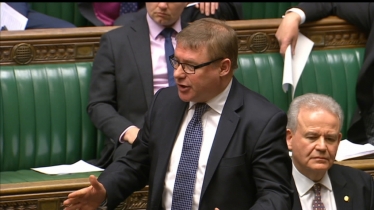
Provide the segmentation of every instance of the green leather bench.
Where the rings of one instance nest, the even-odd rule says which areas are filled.
[[[84,29],[54,30],[33,30],[17,32],[8,31],[1,34],[0,53],[0,209],[32,209],[49,210],[58,209],[69,192],[88,186],[88,173],[52,176],[33,171],[29,168],[73,163],[81,159],[88,160],[98,156],[103,142],[103,136],[93,125],[87,115],[86,110],[89,83],[91,74],[92,60],[96,52],[101,34],[114,27],[93,27]],[[328,20],[304,26],[301,30],[307,36],[314,39],[316,44],[307,63],[296,90],[295,96],[310,92],[324,93],[332,96],[341,104],[346,116],[342,131],[345,137],[347,125],[356,106],[355,97],[355,83],[363,58],[365,40],[338,42],[325,34],[331,32],[331,25],[335,25],[336,38],[341,33],[347,34],[356,30],[340,20]],[[242,84],[263,95],[286,112],[292,99],[290,92],[284,93],[282,89],[283,60],[279,53],[279,47],[274,40],[274,34],[280,20],[248,20],[227,22],[238,32],[239,45],[239,67],[234,75]],[[118,209],[145,209],[147,197],[147,187],[143,190],[135,193]],[[367,171],[374,176],[374,160],[342,162],[344,164]],[[311,27],[317,34],[309,33]],[[349,36],[353,39],[361,36]]]
[[[316,51],[312,51],[295,91],[295,97],[310,92],[326,94],[333,97],[341,106],[345,115],[344,123],[342,128],[343,138],[346,138],[347,130],[352,117],[357,105],[355,98],[355,88],[357,77],[363,61],[364,48],[348,48],[346,49]],[[243,84],[249,88],[263,95],[269,100],[285,111],[287,111],[292,99],[291,90],[286,93],[282,90],[283,64],[283,59],[279,53],[267,53],[265,54],[241,54],[239,57],[239,68],[235,73],[236,78]]]

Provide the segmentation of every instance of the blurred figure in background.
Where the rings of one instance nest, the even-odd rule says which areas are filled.
[[[368,38],[365,51],[364,61],[357,79],[356,90],[356,99],[358,107],[352,118],[347,134],[347,139],[353,143],[362,144],[370,143],[374,145],[374,14],[374,3],[370,2],[339,3],[339,2],[315,2],[311,3],[300,3],[294,8],[289,9],[286,13],[275,35],[278,40],[280,47],[280,52],[283,56],[287,48],[290,44],[293,54],[295,47],[299,31],[299,25],[305,22],[314,21],[327,17],[331,15],[335,15],[353,24],[368,34]]]
[[[145,2],[78,2],[78,7],[81,14],[95,26],[104,26],[119,25],[123,20],[119,21],[115,21],[119,18],[123,19],[122,15],[135,12],[144,9]],[[193,2],[186,6],[182,14],[182,22],[192,22],[195,20],[206,17],[210,17],[223,20],[240,20],[240,15],[238,11],[237,12],[238,3],[226,2]]]
[[[6,3],[21,14],[27,18],[28,18],[27,24],[25,29],[35,29],[42,28],[40,29],[51,28],[73,28],[77,27],[73,24],[67,21],[54,17],[41,13],[31,9],[30,4],[27,2],[4,2]]]

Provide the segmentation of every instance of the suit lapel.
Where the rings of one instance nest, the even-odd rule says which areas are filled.
[[[296,186],[296,185],[293,178],[292,177],[292,181],[291,184],[294,191],[294,198],[293,196],[294,201],[292,210],[302,210],[301,204],[298,192]]]
[[[352,196],[347,187],[347,182],[344,178],[344,175],[338,172],[333,165],[328,172],[331,181],[337,209],[342,210],[354,210],[352,204],[353,203],[348,201],[348,202],[344,200],[345,196],[347,196],[351,198],[355,196]]]
[[[149,105],[154,95],[153,82],[153,72],[151,55],[149,33],[149,29],[148,24],[146,19],[146,15],[142,15],[144,16],[139,16],[140,18],[133,21],[129,26],[130,27],[128,35],[128,41],[131,47],[132,55],[133,53],[133,58],[136,62],[137,66],[132,68],[137,68],[137,71],[141,79],[140,83],[141,82],[145,91],[146,99],[147,104]]]
[[[158,207],[162,199],[162,195],[164,188],[164,183],[165,177],[169,162],[176,138],[184,116],[185,111],[187,108],[189,103],[181,101],[177,103],[172,102],[167,99],[164,101],[169,101],[172,105],[169,107],[164,107],[165,112],[168,112],[168,117],[163,119],[157,123],[163,128],[158,130],[167,131],[172,131],[170,132],[163,132],[162,139],[157,139],[157,141],[161,141],[160,144],[163,147],[161,153],[156,154],[157,158],[157,167],[155,172],[155,176],[154,180],[159,180],[153,183],[153,193],[154,194],[150,195],[155,203],[151,204]],[[173,89],[177,90],[176,86],[173,87]],[[178,97],[174,95],[170,97]],[[165,113],[163,115],[167,115]]]
[[[215,171],[218,166],[225,151],[234,133],[240,119],[240,116],[236,112],[236,110],[243,106],[243,95],[240,88],[239,89],[237,79],[233,78],[232,86],[224,107],[222,113],[217,129],[216,133],[210,153],[208,160],[202,188],[201,197],[202,198],[213,176]]]

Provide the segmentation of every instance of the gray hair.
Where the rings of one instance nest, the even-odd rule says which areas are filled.
[[[311,109],[322,109],[327,111],[335,115],[339,118],[340,122],[340,125],[339,130],[341,130],[343,124],[344,116],[343,112],[340,105],[331,97],[326,95],[313,93],[308,93],[297,97],[292,101],[288,110],[288,119],[287,128],[291,130],[292,132],[296,132],[298,115],[301,107],[302,108],[303,107]]]

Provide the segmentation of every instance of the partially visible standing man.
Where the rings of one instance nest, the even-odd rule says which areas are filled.
[[[332,98],[328,96],[320,94],[309,93],[296,97],[292,102],[288,111],[287,140],[288,148],[292,151],[293,173],[294,203],[293,210],[309,209],[328,210],[374,210],[374,179],[369,174],[357,169],[352,168],[345,166],[334,164],[335,158],[342,135],[340,131],[343,123],[343,113],[339,104]]]
[[[177,44],[174,55],[170,57],[170,61],[175,70],[174,75],[177,86],[159,89],[145,117],[145,123],[131,149],[127,154],[111,164],[98,178],[90,176],[91,186],[71,193],[64,204],[66,210],[85,209],[95,209],[106,200],[108,209],[113,209],[135,191],[141,189],[149,182],[148,210],[173,209],[212,210],[216,208],[223,210],[227,209],[244,210],[289,210],[292,206],[293,192],[291,188],[291,161],[289,157],[286,142],[286,130],[287,118],[285,113],[261,95],[244,87],[234,78],[234,71],[238,66],[238,44],[236,32],[222,21],[210,18],[203,18],[192,23],[176,35]]]
[[[357,26],[368,34],[368,38],[365,50],[365,57],[357,80],[356,89],[356,99],[358,107],[352,118],[347,134],[347,139],[353,143],[362,144],[370,143],[374,145],[374,14],[374,3],[370,2],[352,2],[348,3],[336,2],[315,2],[311,3],[301,3],[287,11],[285,16],[277,30],[276,34],[280,47],[280,52],[283,56],[287,48],[290,44],[293,53],[294,51],[299,31],[299,25],[305,22],[314,21],[327,17],[331,15],[335,15]]]

